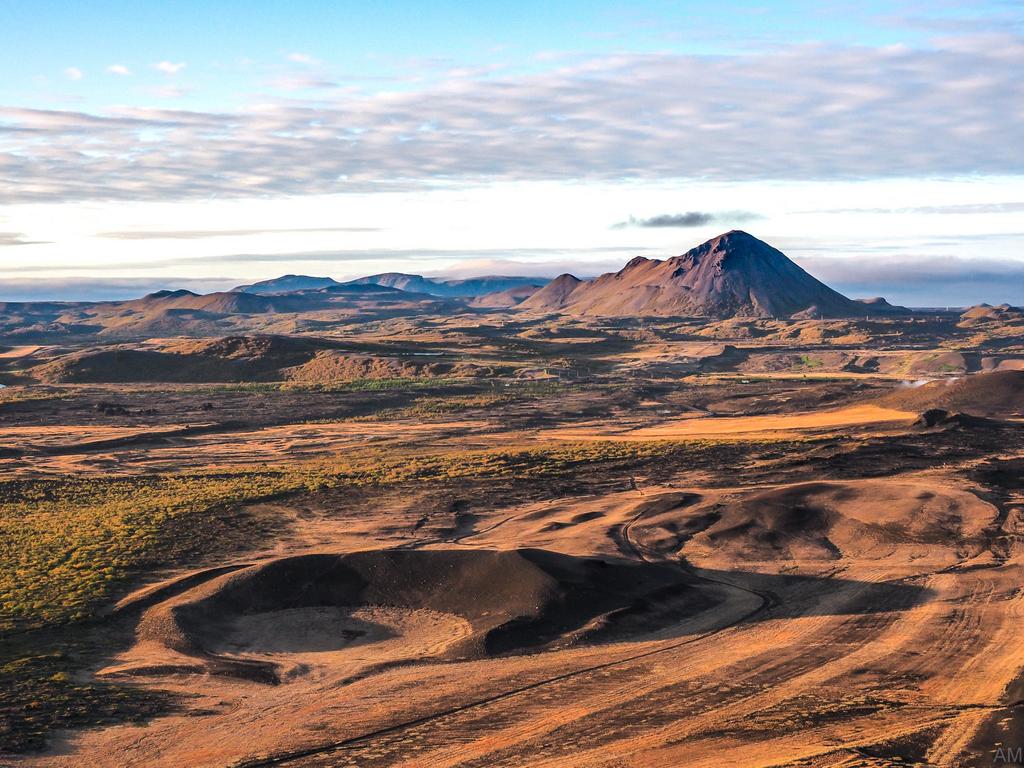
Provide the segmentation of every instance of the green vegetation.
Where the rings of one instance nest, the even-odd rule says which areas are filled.
[[[688,377],[685,381],[690,384],[709,386],[725,381],[743,384],[768,384],[782,382],[801,381],[806,379],[808,373],[801,373],[794,371],[790,373],[777,373],[770,376],[755,374],[719,373],[705,374],[701,377],[695,376]],[[840,382],[858,378],[860,374],[828,371],[825,375],[815,375],[814,380],[818,382]]]
[[[511,398],[498,395],[458,395],[442,397],[425,397],[417,398],[412,405],[401,408],[382,409],[368,415],[353,417],[352,421],[367,421],[390,420],[408,418],[426,418],[452,414],[474,409],[483,408],[508,402]]]
[[[818,368],[823,366],[824,364],[822,360],[818,358],[814,358],[807,354],[802,354],[800,358],[802,366],[810,368]]]
[[[254,382],[216,385],[202,388],[206,391],[216,392],[367,392],[449,387],[459,385],[463,386],[474,383],[472,379],[430,377],[401,377],[397,378],[378,378],[358,379],[336,382]]]
[[[365,379],[355,379],[343,382],[321,383],[287,382],[280,384],[281,391],[318,392],[368,392],[447,387],[471,383],[465,379],[451,378],[415,377],[401,377],[399,378]]]
[[[622,468],[665,456],[703,450],[708,444],[701,442],[670,442],[666,441],[632,442],[602,441],[518,449],[474,451],[392,459],[378,456],[367,457],[329,468],[320,481],[330,485],[382,485],[408,481],[435,482],[459,478],[508,478],[523,480],[574,474],[584,467]]]
[[[575,387],[561,382],[489,378],[455,377],[425,377],[369,378],[335,382],[301,382],[295,381],[273,382],[254,382],[192,385],[197,391],[212,393],[227,393],[318,392],[339,393],[439,389],[499,389],[521,395],[541,395],[567,391]],[[180,392],[182,387],[177,387],[169,392]]]
[[[576,388],[554,382],[534,381],[518,382],[514,381],[492,382],[492,387],[484,392],[473,394],[424,395],[416,398],[411,405],[401,408],[381,409],[369,415],[354,417],[353,421],[388,420],[410,418],[426,418],[442,416],[478,409],[483,409],[518,401],[536,399],[556,394],[563,394]]]
[[[67,399],[73,397],[73,392],[62,389],[56,389],[34,386],[24,386],[22,387],[5,387],[0,390],[0,406],[7,403],[16,403],[23,404]]]
[[[277,476],[249,473],[243,476],[173,476],[133,478],[92,477],[6,481],[0,484],[0,633],[87,617],[96,601],[105,596],[134,569],[172,561],[201,545],[196,536],[209,537],[210,530],[177,525],[184,517],[210,516],[229,505],[298,488],[294,483],[282,483]]]
[[[573,383],[569,384],[554,380],[530,380],[518,381],[514,380],[508,381],[493,380],[492,385],[496,387],[500,385],[505,387],[505,391],[521,397],[528,396],[541,396],[559,394],[582,390],[583,386]],[[590,384],[587,388],[593,390],[615,386],[613,385],[596,385]]]
[[[173,703],[167,695],[100,683],[84,683],[76,681],[67,671],[71,663],[64,652],[49,650],[45,653],[30,653],[0,666],[0,749],[15,753],[42,749],[47,733],[55,727],[91,726],[128,721],[139,721],[172,707]]]

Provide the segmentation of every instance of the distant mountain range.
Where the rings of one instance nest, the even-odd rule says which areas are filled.
[[[663,316],[779,318],[837,318],[906,312],[904,308],[894,307],[881,298],[863,302],[851,300],[814,278],[781,252],[746,232],[731,231],[706,242],[682,255],[664,260],[636,257],[622,269],[585,282],[569,274],[560,276],[517,305],[517,309],[599,316]]]
[[[315,277],[300,275],[288,275],[247,285],[238,286],[232,291],[249,294],[272,295],[301,291],[318,290],[344,285],[376,285],[408,292],[448,298],[473,298],[495,293],[527,288],[538,288],[549,282],[546,278],[511,276],[486,276],[455,280],[445,280],[404,273],[382,273],[344,282],[340,282],[328,277]]]
[[[908,311],[878,298],[862,301],[851,300],[813,277],[780,251],[746,232],[736,230],[723,234],[679,256],[664,260],[636,257],[618,271],[585,281],[567,273],[549,281],[543,278],[512,276],[487,276],[457,280],[445,280],[404,273],[381,273],[341,283],[331,278],[289,275],[235,288],[235,292],[271,297],[311,291],[336,291],[345,286],[375,286],[426,296],[467,300],[475,308],[513,308],[542,312],[603,316],[659,316],[779,318],[838,318],[901,313]]]
[[[567,273],[550,281],[534,277],[492,275],[451,281],[403,273],[383,273],[341,283],[331,278],[290,274],[216,293],[198,294],[185,290],[162,290],[132,301],[0,303],[0,335],[22,339],[51,339],[81,335],[127,338],[182,335],[207,336],[246,332],[287,333],[313,330],[322,331],[348,322],[419,315],[444,315],[499,310],[614,317],[803,318],[849,318],[906,314],[910,310],[893,306],[881,298],[858,301],[847,298],[811,276],[777,249],[745,232],[732,230],[679,256],[663,260],[635,257],[620,270],[585,281]],[[981,306],[964,314],[963,323],[1020,322],[1021,310],[1007,305],[996,307]]]

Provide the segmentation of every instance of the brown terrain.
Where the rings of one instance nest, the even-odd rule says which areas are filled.
[[[393,285],[288,282],[208,296],[169,291],[129,303],[5,305],[0,370],[1,606],[0,764],[38,768],[81,766],[431,766],[988,766],[1001,746],[1024,744],[1024,587],[1024,335],[1012,306],[926,313],[852,301],[830,290],[751,236],[732,232],[675,260],[631,262],[622,272],[586,283],[564,276],[542,288],[484,283],[475,295],[411,293]],[[375,279],[421,288],[409,275]]]

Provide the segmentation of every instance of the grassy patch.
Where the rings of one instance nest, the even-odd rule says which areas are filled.
[[[807,354],[800,355],[801,365],[808,368],[821,368],[824,364],[822,360],[818,358],[814,358]]]
[[[67,670],[71,663],[60,650],[23,656],[0,665],[0,746],[6,752],[26,752],[43,748],[47,734],[54,728],[92,726],[123,722],[136,722],[168,709],[172,704],[168,695],[102,683],[84,683],[76,681]]]
[[[382,409],[368,415],[355,417],[355,421],[400,419],[405,418],[426,418],[450,415],[476,409],[482,409],[514,402],[537,399],[548,396],[569,392],[574,388],[557,383],[541,382],[491,381],[492,386],[487,391],[470,394],[426,395],[418,397],[411,405],[401,408]]]
[[[361,392],[388,391],[448,387],[473,383],[473,379],[429,377],[401,377],[397,378],[380,378],[358,379],[336,382],[254,382],[231,384],[222,384],[204,387],[204,391],[213,392]]]
[[[24,404],[68,399],[74,396],[72,392],[62,389],[53,389],[33,386],[31,387],[8,387],[0,388],[0,406],[7,404]]]
[[[476,409],[507,403],[512,398],[499,395],[455,395],[443,397],[420,397],[407,407],[382,409],[370,414],[354,417],[352,421],[367,421],[390,420],[409,418],[427,418],[454,414]]]
[[[87,617],[94,602],[105,596],[133,570],[163,561],[173,562],[182,552],[201,547],[193,538],[202,535],[199,530],[178,532],[183,536],[171,541],[168,536],[178,518],[210,516],[220,507],[295,489],[296,485],[274,475],[252,473],[227,477],[192,475],[132,478],[76,478],[17,480],[0,483],[0,633]]]

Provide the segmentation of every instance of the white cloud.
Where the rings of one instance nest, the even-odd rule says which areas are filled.
[[[134,108],[104,114],[0,108],[0,175],[9,181],[0,188],[0,201],[79,199],[186,199],[217,195],[311,194],[419,187],[485,181],[705,179],[715,181],[842,179],[1024,174],[1024,79],[1019,77],[1024,37],[1004,37],[923,50],[816,45],[781,48],[768,53],[710,57],[691,55],[612,55],[530,76],[459,79],[409,90],[368,94],[340,89],[309,99],[266,100],[265,105],[235,112],[196,112]],[[276,82],[277,87],[327,88],[329,79]],[[169,73],[185,65],[165,63]],[[88,140],[90,154],[79,151]]]
[[[84,77],[84,73],[79,69],[75,67],[69,67],[64,70],[65,76],[74,81],[80,80]]]
[[[373,232],[380,231],[375,227],[308,227],[306,228],[277,228],[217,230],[134,230],[103,232],[97,233],[97,237],[119,240],[184,239],[202,239],[214,237],[237,237],[257,235],[324,233]],[[17,233],[0,233],[0,245],[13,243],[4,243],[5,235],[17,238]]]
[[[281,75],[270,78],[266,82],[267,86],[276,90],[295,91],[338,88],[340,84],[328,78],[319,77],[312,75],[301,74],[297,75]]]
[[[310,64],[315,63],[315,59],[309,54],[298,52],[292,52],[287,55],[287,59],[292,62],[303,64]]]
[[[166,85],[153,88],[149,91],[160,98],[169,99],[181,98],[189,93],[194,89],[189,87],[176,85]]]
[[[109,73],[121,76],[127,76],[131,74],[129,68],[121,64],[113,64],[108,66],[106,71]]]
[[[238,278],[206,279],[194,279],[190,277],[99,279],[92,277],[81,276],[61,279],[7,279],[0,290],[0,301],[106,301],[132,299],[171,286],[190,289],[196,292],[208,292],[228,289],[240,283]]]
[[[22,233],[16,232],[4,232],[0,231],[0,247],[24,245],[34,245],[42,242],[29,239]]]
[[[174,75],[187,66],[184,62],[176,63],[164,60],[154,65],[157,70],[169,75]]]

